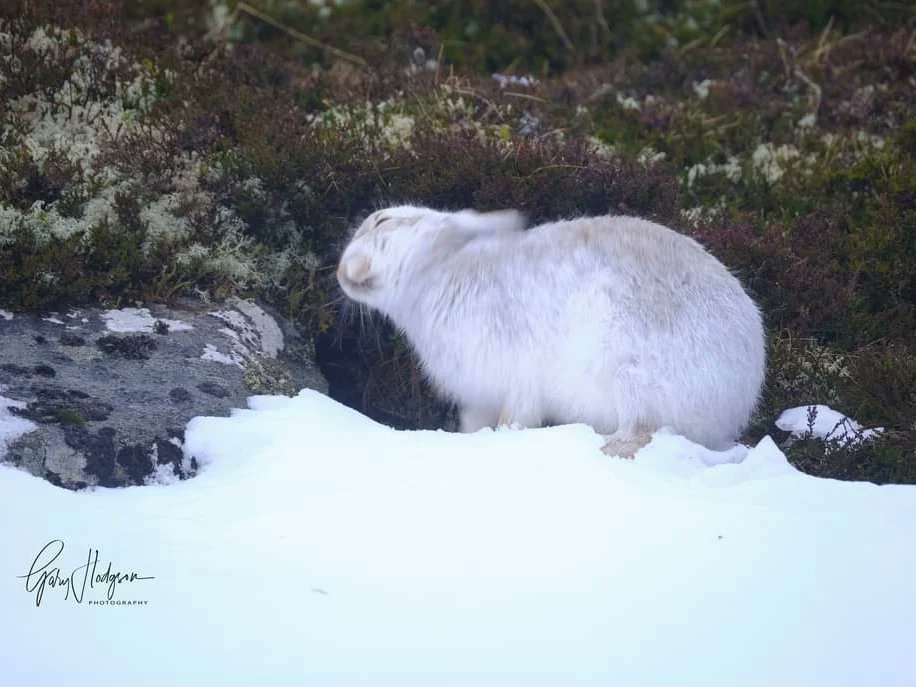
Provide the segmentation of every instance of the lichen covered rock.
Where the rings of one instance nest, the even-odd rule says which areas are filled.
[[[324,379],[309,359],[285,353],[285,349],[303,347],[291,325],[279,322],[254,302],[238,300],[219,306],[188,302],[182,310],[154,306],[108,311],[95,308],[81,308],[48,318],[21,315],[0,319],[0,348],[6,361],[0,368],[0,387],[4,397],[19,402],[9,411],[34,423],[34,428],[11,443],[2,459],[65,488],[76,489],[91,486],[111,487],[146,484],[193,477],[197,467],[182,451],[183,428],[192,417],[200,415],[227,415],[232,408],[244,407],[248,395],[265,392],[294,394],[303,387],[326,391]],[[273,382],[263,379],[263,369],[271,370]]]

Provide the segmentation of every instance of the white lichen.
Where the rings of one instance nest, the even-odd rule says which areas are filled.
[[[45,26],[34,29],[24,42],[24,47],[51,68],[66,70],[59,86],[50,90],[38,89],[9,99],[0,126],[8,136],[15,132],[13,144],[0,149],[0,164],[12,185],[24,184],[25,180],[17,177],[18,170],[31,164],[41,172],[50,164],[71,166],[72,172],[68,198],[53,201],[39,200],[26,209],[0,205],[0,245],[10,242],[18,231],[27,231],[40,245],[55,239],[68,239],[74,236],[88,237],[90,230],[103,225],[115,226],[117,222],[115,203],[117,194],[131,192],[131,182],[101,160],[101,151],[138,128],[156,100],[155,79],[172,77],[130,61],[109,41],[93,41],[75,29]]]
[[[102,318],[108,331],[119,333],[139,332],[144,333],[153,333],[157,320],[162,322],[168,326],[170,331],[192,330],[193,326],[179,320],[164,318],[154,318],[148,308],[124,308],[116,310],[110,310],[103,313]]]
[[[709,89],[713,82],[708,79],[706,79],[700,82],[693,82],[692,87],[695,94],[701,100],[705,100],[709,94]]]
[[[783,145],[775,146],[771,143],[762,143],[756,148],[751,157],[752,164],[755,172],[761,177],[771,184],[778,182],[784,175],[789,164],[799,157],[799,151],[792,145]]]
[[[666,159],[666,154],[667,153],[655,150],[652,146],[648,146],[640,150],[636,160],[645,167],[649,167],[658,163]]]
[[[537,79],[530,75],[519,76],[511,75],[505,75],[498,73],[493,73],[492,78],[502,90],[508,86],[516,87],[529,88],[536,87],[539,83]]]
[[[724,175],[731,183],[736,183],[740,181],[742,177],[742,167],[738,158],[734,156],[730,156],[724,163],[719,163],[707,162],[695,164],[688,168],[686,174],[686,183],[688,189],[692,188],[697,180],[700,178],[712,175]]]
[[[205,344],[204,351],[200,357],[204,360],[215,362],[230,366],[234,366],[244,370],[245,367],[245,359],[235,350],[225,353],[220,352],[218,348],[213,344],[208,344]]]
[[[606,160],[616,157],[617,151],[613,145],[609,144],[594,136],[590,136],[588,139],[588,146],[593,155],[599,159]]]
[[[616,102],[625,110],[640,111],[641,106],[638,100],[631,96],[625,96],[620,93],[616,93]]]
[[[691,208],[683,209],[681,213],[682,218],[691,226],[696,227],[721,217],[725,210],[725,197],[720,197],[713,206],[696,206]]]
[[[273,318],[251,300],[234,298],[230,302],[234,309],[212,312],[212,316],[225,322],[229,327],[220,330],[232,340],[232,352],[228,355],[233,364],[239,364],[257,357],[265,356],[275,358],[284,347],[284,337],[282,331]]]
[[[812,129],[816,124],[816,114],[812,112],[805,115],[798,121],[796,126],[800,129]]]
[[[161,196],[142,208],[140,212],[140,218],[146,233],[146,239],[143,246],[144,252],[148,252],[155,245],[165,243],[182,243],[190,237],[191,229],[186,217],[180,216],[180,210],[181,196],[176,193],[169,193]]]

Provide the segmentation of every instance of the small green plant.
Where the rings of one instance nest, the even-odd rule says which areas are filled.
[[[64,426],[85,427],[86,421],[79,413],[72,409],[68,408],[57,408],[55,411],[55,418],[57,422]]]

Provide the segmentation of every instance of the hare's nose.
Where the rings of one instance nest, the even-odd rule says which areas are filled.
[[[347,282],[357,285],[361,285],[369,279],[371,270],[371,259],[366,256],[359,256],[353,258],[342,260],[337,271],[338,280]]]

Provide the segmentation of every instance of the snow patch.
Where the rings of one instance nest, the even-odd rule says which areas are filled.
[[[156,464],[151,474],[146,477],[145,485],[168,485],[176,483],[180,481],[179,477],[175,473],[171,463]]]
[[[151,474],[146,477],[145,481],[145,485],[169,485],[181,481],[178,475],[176,475],[173,465],[170,463],[159,464],[158,446],[154,441],[149,452],[149,457],[154,468]]]
[[[63,325],[66,323],[64,322],[58,318],[53,316],[51,317],[46,317],[40,318],[44,321],[46,321],[54,324]]]
[[[27,403],[11,399],[0,395],[0,462],[4,459],[7,448],[20,436],[37,428],[36,424],[31,421],[11,413],[9,408],[24,408]]]
[[[860,423],[825,405],[800,406],[788,409],[782,412],[775,423],[780,430],[791,432],[793,436],[800,438],[811,436],[830,442],[837,442],[843,446],[872,438],[883,432],[883,428],[864,429]]]
[[[806,685],[857,686],[910,684],[915,671],[916,596],[911,593],[916,570],[916,488],[821,480],[792,470],[772,440],[716,453],[662,431],[630,462],[601,454],[602,437],[583,425],[469,434],[397,431],[378,424],[320,394],[306,390],[294,398],[259,396],[228,418],[196,418],[187,426],[185,453],[206,465],[196,478],[163,486],[70,493],[15,469],[0,466],[0,522],[16,524],[4,530],[2,562],[12,582],[0,585],[4,674],[29,676],[31,683],[117,685],[141,669],[143,684],[171,684],[177,671],[189,680],[211,684],[364,684],[412,686],[439,685],[705,685]],[[67,543],[59,562],[63,575],[85,563],[86,549],[99,550],[100,563],[155,578],[116,587],[115,600],[146,599],[147,606],[120,611],[88,607],[88,599],[105,599],[105,590],[90,589],[82,606],[49,585],[40,607],[16,578],[52,538]],[[49,622],[66,641],[55,643],[53,661],[46,660]],[[149,661],[150,647],[169,647],[169,661]],[[193,642],[175,642],[176,614]]]
[[[13,319],[14,315],[12,313],[2,309],[0,309],[0,318],[4,319],[5,320],[9,320]]]
[[[171,331],[192,330],[192,326],[179,320],[163,318],[154,318],[147,308],[122,308],[124,309],[107,311],[101,315],[109,331],[121,333],[134,332],[152,333],[157,320],[161,321],[168,325]]]

